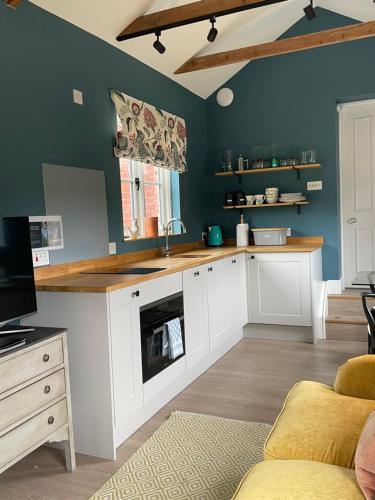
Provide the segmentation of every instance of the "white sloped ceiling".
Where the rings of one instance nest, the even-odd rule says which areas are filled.
[[[179,83],[199,96],[206,98],[223,85],[227,80],[244,67],[246,63],[237,64],[181,75],[174,75],[174,71],[191,57],[229,50],[274,40],[304,16],[302,8],[308,4],[308,0],[292,0],[219,18],[216,24],[220,34],[214,44],[209,43],[206,38],[210,27],[209,21],[181,27],[164,32],[161,39],[167,50],[162,56],[153,49],[154,34],[118,43],[115,38],[128,24],[141,15],[193,2],[194,0],[91,0],[29,0],[33,3],[113,45]],[[375,5],[372,0],[315,0],[315,5],[361,21],[375,20]]]

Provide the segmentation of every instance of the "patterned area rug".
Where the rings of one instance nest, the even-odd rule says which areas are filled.
[[[263,445],[271,428],[268,424],[240,421],[188,413],[175,412],[102,487],[90,500],[230,500],[242,478],[251,466],[263,459]]]

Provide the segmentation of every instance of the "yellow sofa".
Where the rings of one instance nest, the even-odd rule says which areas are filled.
[[[354,468],[355,451],[362,431],[368,417],[375,408],[375,356],[367,355],[349,360],[339,368],[333,388],[320,383],[303,381],[295,385],[290,392],[265,444],[264,451],[264,461],[251,469],[243,480],[232,500],[350,500],[365,499],[357,483]]]

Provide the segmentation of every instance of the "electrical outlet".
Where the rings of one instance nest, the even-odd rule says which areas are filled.
[[[309,191],[322,190],[322,182],[321,180],[319,181],[315,181],[307,182],[307,190]]]
[[[39,250],[35,251],[32,251],[33,261],[33,266],[35,267],[48,266],[50,263],[49,255],[49,251],[47,250]]]
[[[109,255],[115,255],[117,252],[117,247],[116,242],[110,242],[109,245]]]
[[[287,228],[287,237],[291,237],[291,228]]]
[[[79,105],[83,105],[83,95],[82,91],[74,89],[73,90],[73,101],[74,103]]]

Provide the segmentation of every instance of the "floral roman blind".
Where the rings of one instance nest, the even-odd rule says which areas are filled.
[[[186,154],[187,148],[186,125],[183,119],[120,92],[112,90],[111,96],[122,124],[122,131],[117,133],[114,148],[115,156],[119,158],[127,158],[135,160],[176,171],[181,173],[186,171]]]

